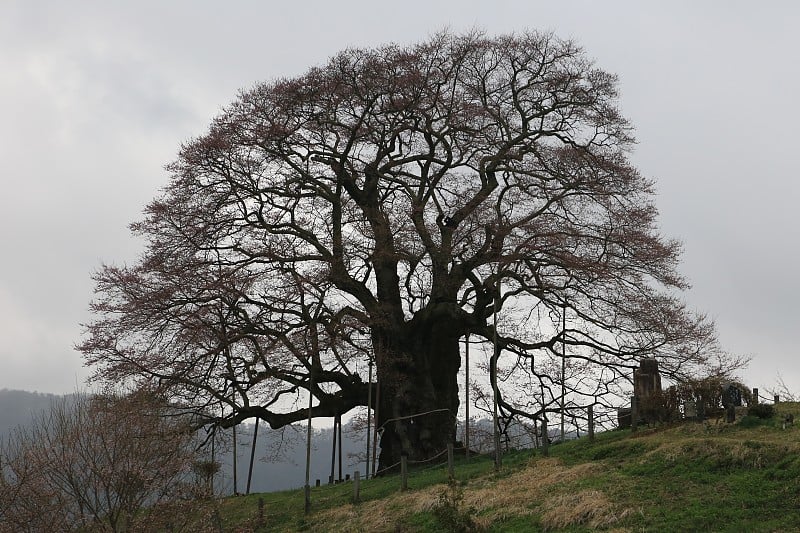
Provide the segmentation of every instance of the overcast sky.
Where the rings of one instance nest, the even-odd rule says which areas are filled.
[[[213,117],[243,89],[263,80],[300,73],[346,47],[416,42],[445,27],[458,31],[479,27],[493,34],[533,28],[578,41],[602,68],[620,75],[621,108],[636,127],[639,144],[632,158],[642,173],[656,180],[663,233],[684,242],[683,271],[693,284],[685,300],[714,318],[725,350],[754,357],[742,377],[752,386],[773,387],[780,375],[795,392],[800,392],[800,366],[796,364],[796,332],[800,317],[798,222],[800,160],[797,145],[800,116],[800,2],[690,2],[418,1],[392,2],[342,1],[269,2],[265,1],[60,1],[4,0],[0,4],[0,378],[0,387],[62,393],[82,385],[87,372],[72,346],[79,341],[92,291],[90,276],[102,263],[134,262],[143,244],[130,236],[127,227],[168,180],[163,166],[174,158],[181,142],[203,133]]]

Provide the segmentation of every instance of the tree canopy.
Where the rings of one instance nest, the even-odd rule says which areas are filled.
[[[476,32],[460,35],[441,33],[417,45],[346,50],[300,76],[261,83],[245,91],[212,122],[209,132],[183,145],[176,161],[169,165],[170,182],[132,230],[148,243],[142,258],[131,266],[105,266],[96,274],[97,296],[81,348],[99,380],[160,384],[215,424],[228,425],[257,416],[276,428],[308,417],[307,392],[313,396],[312,417],[335,416],[372,402],[381,431],[381,464],[388,467],[403,453],[424,460],[453,440],[459,403],[457,376],[463,359],[459,341],[468,335],[498,344],[481,379],[498,384],[501,413],[535,419],[556,408],[561,384],[556,365],[564,355],[569,363],[566,387],[572,406],[611,402],[640,358],[657,357],[663,373],[677,379],[726,362],[715,342],[712,323],[687,309],[679,294],[688,285],[677,271],[680,245],[658,233],[653,184],[633,167],[628,156],[634,142],[631,126],[618,109],[617,77],[598,68],[577,45],[548,34],[530,33],[491,37]],[[375,364],[377,380],[367,383],[368,364]]]

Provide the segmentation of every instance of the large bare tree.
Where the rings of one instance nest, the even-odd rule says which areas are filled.
[[[308,417],[307,394],[313,395],[312,417],[330,417],[367,404],[371,386],[381,432],[381,466],[392,466],[403,453],[420,460],[435,456],[453,439],[459,403],[460,340],[467,334],[497,345],[484,377],[497,386],[502,412],[535,418],[554,408],[559,385],[555,361],[568,345],[572,404],[591,403],[608,396],[641,357],[657,357],[665,374],[676,376],[694,373],[717,355],[711,323],[687,310],[678,297],[687,284],[676,271],[680,245],[659,235],[652,183],[633,168],[627,156],[634,141],[629,123],[617,110],[617,77],[597,68],[575,44],[546,34],[530,33],[490,38],[478,33],[442,34],[418,45],[346,50],[300,77],[262,83],[244,92],[214,120],[208,133],[185,144],[169,168],[172,180],[133,229],[148,242],[142,260],[129,267],[104,266],[96,275],[95,315],[81,348],[98,379],[144,381],[165,386],[213,423],[225,426],[256,416],[277,428]],[[498,367],[529,389],[519,399],[498,377]],[[377,382],[366,383],[368,362],[375,363]]]

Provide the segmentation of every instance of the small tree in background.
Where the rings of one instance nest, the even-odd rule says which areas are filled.
[[[53,531],[78,529],[94,531],[127,531],[135,529],[139,522],[151,521],[160,505],[170,504],[194,493],[190,484],[192,467],[196,459],[193,443],[194,436],[184,418],[175,416],[173,411],[157,397],[147,392],[136,392],[129,395],[108,394],[93,396],[80,394],[62,399],[27,426],[18,427],[0,448],[4,475],[0,486],[0,531]]]
[[[723,410],[723,396],[725,388],[734,384],[741,392],[742,400],[749,405],[751,401],[751,394],[750,389],[730,376],[725,374],[719,375],[711,375],[703,378],[683,380],[677,387],[677,393],[680,403],[685,405],[691,403],[695,405],[698,413],[711,417],[719,416]]]
[[[791,391],[784,381],[782,376],[778,375],[776,385],[772,388],[767,388],[766,391],[769,396],[778,396],[782,402],[795,402],[800,401],[797,394]]]

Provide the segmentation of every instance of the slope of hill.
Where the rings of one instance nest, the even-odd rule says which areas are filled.
[[[495,473],[490,457],[480,457],[458,463],[454,484],[448,485],[446,467],[433,467],[410,473],[408,491],[400,491],[400,478],[393,476],[361,482],[360,503],[352,504],[353,483],[311,489],[312,513],[304,517],[302,490],[228,498],[217,503],[224,530],[249,531],[552,531],[800,531],[800,426],[783,427],[782,414],[791,413],[800,420],[800,404],[786,403],[777,405],[778,416],[766,421],[747,416],[732,426],[716,419],[702,423],[689,422],[676,426],[640,429],[637,433],[614,431],[598,435],[594,443],[585,438],[551,447],[550,458],[531,451],[507,453],[501,470]],[[258,498],[264,499],[264,511],[259,515]]]
[[[16,426],[29,424],[37,416],[50,407],[52,403],[63,396],[18,390],[0,389],[0,437],[6,435]]]

